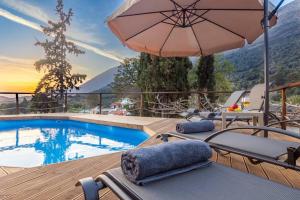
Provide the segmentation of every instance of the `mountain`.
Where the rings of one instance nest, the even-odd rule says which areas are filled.
[[[104,88],[113,82],[116,72],[117,74],[118,68],[119,67],[114,67],[98,75],[85,83],[81,85],[79,90],[77,90],[71,91],[74,93],[88,93],[98,91],[103,88]]]
[[[6,97],[4,96],[0,96],[0,104],[5,103],[11,103],[15,102],[15,98]]]
[[[271,81],[278,86],[286,83],[300,80],[300,7],[300,0],[295,0],[280,9],[278,15],[278,24],[270,29],[270,43],[271,65]],[[230,51],[225,53],[224,56],[236,66],[236,71],[232,77],[232,81],[237,84],[237,88],[249,88],[254,84],[262,80],[263,80],[263,56],[264,52],[263,50],[264,44],[263,35],[252,44],[241,49]]]

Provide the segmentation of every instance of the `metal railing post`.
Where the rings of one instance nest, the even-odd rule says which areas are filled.
[[[68,95],[69,94],[65,93],[64,104],[64,112],[67,112],[68,110]]]
[[[201,101],[201,93],[199,92],[197,92],[197,96],[198,100],[197,98],[198,103],[197,101],[198,105],[198,109],[201,110],[202,110]]]
[[[99,93],[99,113],[101,116],[102,112],[102,93]]]
[[[286,88],[284,88],[281,90],[282,102],[282,119],[283,121],[286,120],[287,110],[287,105],[286,103],[287,99],[286,92]],[[286,123],[284,123],[286,122],[282,123],[282,128],[286,130]]]
[[[19,101],[19,95],[20,94],[16,93],[16,114],[20,114],[20,110]]]
[[[144,116],[143,115],[144,99],[143,94],[144,93],[141,93],[140,98],[140,117]]]

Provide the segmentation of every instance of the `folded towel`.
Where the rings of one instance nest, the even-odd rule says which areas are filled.
[[[209,120],[200,120],[202,121],[194,122],[188,122],[178,123],[176,126],[176,131],[183,134],[196,133],[203,132],[207,132],[211,131],[215,129],[215,126],[213,122]]]
[[[179,174],[184,172],[184,168],[188,169],[190,166],[190,170],[195,169],[194,165],[199,167],[204,165],[212,155],[212,151],[208,144],[198,140],[185,140],[183,141],[179,141],[168,143],[166,143],[154,146],[127,151],[122,154],[121,163],[122,170],[126,178],[134,183],[139,184],[148,178],[156,175],[159,177],[165,178],[165,175],[161,176],[164,172],[170,172],[169,176],[176,174],[177,169]]]
[[[152,182],[158,181],[164,179],[181,174],[192,171],[193,170],[199,169],[210,166],[210,164],[213,162],[209,161],[203,161],[205,162],[201,162],[191,165],[181,168],[171,170],[147,177],[143,179],[134,181],[135,184],[142,186]]]

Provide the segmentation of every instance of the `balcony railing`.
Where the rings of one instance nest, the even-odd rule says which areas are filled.
[[[104,114],[115,107],[118,107],[117,101],[127,98],[131,100],[131,106],[124,108],[133,115],[144,116],[156,116],[169,117],[174,116],[188,108],[198,108],[201,110],[213,110],[218,104],[222,105],[225,101],[232,91],[194,91],[190,92],[129,92],[115,93],[111,92],[91,93],[65,93],[62,102],[57,102],[56,107],[51,108],[51,112],[78,112],[99,113]],[[3,100],[0,103],[0,114],[17,114],[38,113],[42,113],[50,109],[48,108],[33,108],[29,105],[43,103],[46,102],[34,102],[30,99],[33,93],[13,92],[0,92],[0,96],[10,97],[8,103]],[[286,119],[289,113],[287,107],[287,96],[289,93],[289,89],[296,88],[300,88],[300,82],[291,83],[271,90],[272,96],[280,94],[281,98],[276,102],[280,107],[281,111],[280,112],[282,119]],[[168,101],[164,101],[164,97],[167,97],[174,100]],[[210,96],[214,95],[214,102],[212,105]],[[152,100],[148,100],[151,95]]]
[[[283,121],[287,119],[288,119],[287,114],[288,114],[287,109],[287,93],[289,89],[296,88],[300,88],[300,82],[295,82],[293,83],[289,83],[285,85],[278,87],[275,88],[270,91],[273,92],[280,92],[281,94],[281,116]],[[283,127],[286,128],[286,123],[285,124],[284,122]],[[300,113],[297,114],[300,115]],[[299,109],[300,111],[300,108]]]

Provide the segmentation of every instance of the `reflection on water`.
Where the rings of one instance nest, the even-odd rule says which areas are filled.
[[[125,150],[133,148],[148,138],[148,136],[143,132],[135,130],[122,128],[98,125],[66,120],[59,121],[53,120],[27,120],[23,121],[10,121],[0,122],[0,166],[30,167],[50,164],[73,160]]]

